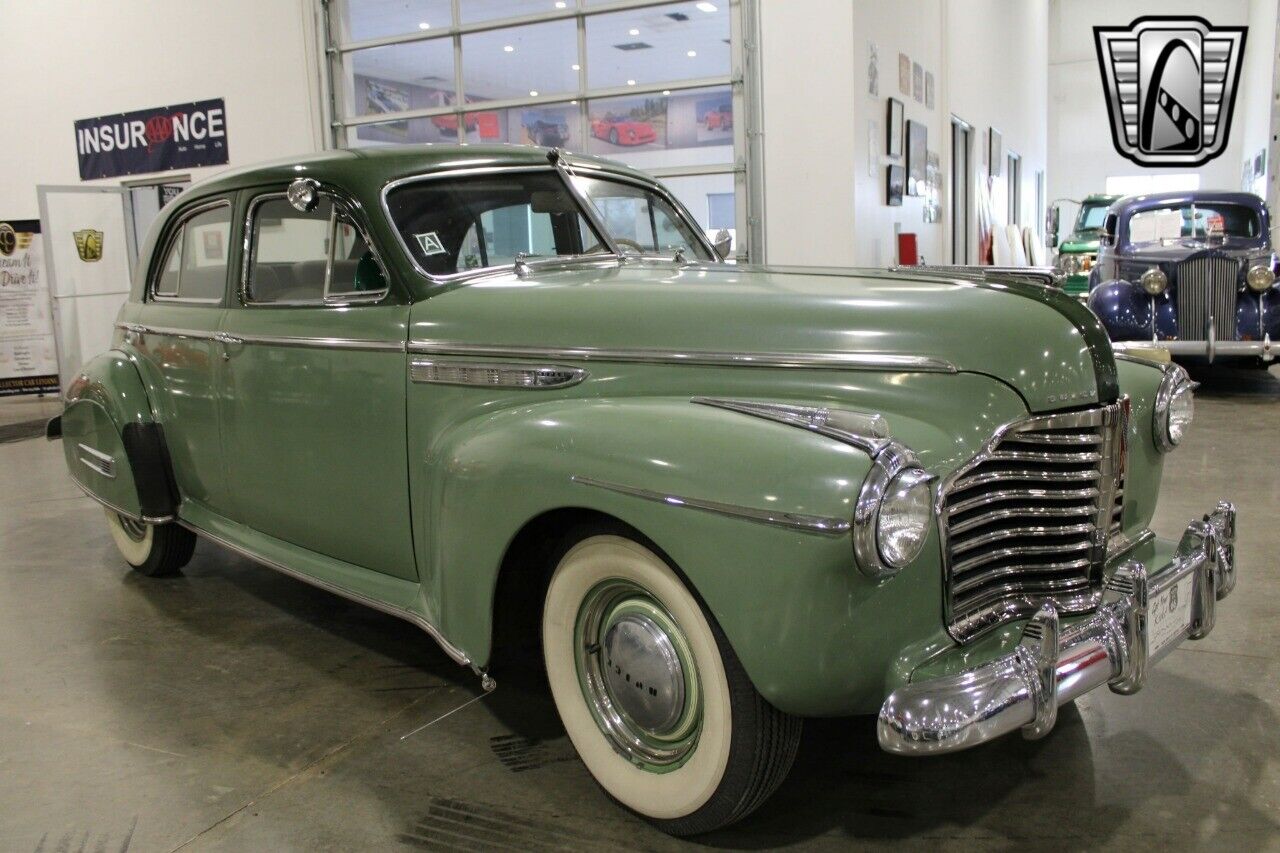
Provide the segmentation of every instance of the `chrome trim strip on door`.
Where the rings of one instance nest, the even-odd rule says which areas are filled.
[[[79,455],[79,461],[87,467],[99,474],[110,479],[115,479],[115,461],[113,457],[82,443],[78,443],[77,447],[81,452],[89,454],[89,456]]]
[[[462,386],[543,390],[570,387],[583,381],[588,375],[585,369],[545,364],[531,365],[504,363],[449,361],[444,362],[414,358],[410,366],[410,378],[415,383],[458,385]]]
[[[678,496],[599,480],[574,474],[570,479],[577,483],[669,505],[698,509],[718,514],[782,527],[803,532],[839,535],[847,534],[852,526],[850,520],[760,509],[708,500]]]
[[[404,342],[335,337],[313,337],[230,334],[231,333],[143,325],[134,323],[119,323],[116,327],[136,334],[151,334],[201,340],[209,340],[231,344],[257,344],[292,347],[405,352]]]
[[[461,665],[472,665],[470,658],[460,649],[448,642],[436,627],[424,617],[412,612],[386,603],[302,572],[265,557],[196,526],[182,519],[178,519],[177,523],[194,533],[255,562],[293,578],[349,600],[412,623],[431,636],[448,656]]]
[[[687,364],[701,366],[729,366],[812,369],[880,370],[951,373],[959,372],[955,365],[944,360],[921,356],[853,352],[819,353],[749,352],[732,353],[694,350],[680,351],[653,349],[613,349],[586,347],[570,348],[551,348],[516,346],[482,345],[429,340],[416,340],[409,343],[409,352],[417,354],[483,357],[652,363],[661,364]]]

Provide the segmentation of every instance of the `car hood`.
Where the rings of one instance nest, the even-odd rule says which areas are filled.
[[[694,354],[857,354],[871,356],[921,356],[999,379],[1019,392],[1033,412],[1059,409],[1116,398],[1115,363],[1106,333],[1091,311],[1057,289],[1014,280],[972,281],[927,274],[845,269],[769,268],[715,264],[699,265],[630,261],[605,268],[537,268],[522,276],[511,274],[481,277],[439,292],[414,309],[411,340],[435,352],[528,351],[539,356],[572,360],[577,356],[564,350],[596,350],[675,354],[672,361]]]
[[[1096,235],[1091,237],[1086,235],[1073,234],[1070,238],[1064,240],[1059,249],[1059,253],[1074,253],[1097,252],[1099,248],[1099,241]]]

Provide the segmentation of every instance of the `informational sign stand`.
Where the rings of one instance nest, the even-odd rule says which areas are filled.
[[[43,244],[40,238],[40,222],[32,220],[0,221],[0,397],[24,394],[57,393],[59,385],[55,338],[43,258]]]
[[[61,387],[66,388],[86,359],[110,349],[117,316],[128,295],[137,248],[130,190],[120,187],[42,186],[37,187],[45,256],[49,272],[49,290]]]

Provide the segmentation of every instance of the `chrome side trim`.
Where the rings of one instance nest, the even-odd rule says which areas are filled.
[[[414,624],[434,639],[446,654],[460,665],[469,666],[473,665],[469,657],[460,649],[448,642],[434,625],[423,617],[410,611],[391,605],[302,572],[262,556],[179,518],[176,522],[194,533],[231,551],[290,577],[352,601]]]
[[[848,532],[851,526],[848,520],[809,515],[779,512],[713,501],[679,496],[603,481],[588,477],[575,475],[570,478],[573,482],[669,505],[698,509],[726,516],[745,519],[809,533],[842,535]]]
[[[877,370],[916,372],[958,373],[958,368],[950,362],[923,356],[852,352],[830,353],[743,352],[735,353],[693,350],[679,351],[656,349],[613,349],[588,347],[558,348],[473,344],[421,339],[409,342],[409,352],[426,355],[597,361],[635,363],[810,369]]]
[[[415,358],[410,364],[410,377],[413,382],[420,383],[502,388],[535,389],[543,390],[570,387],[583,381],[589,375],[585,369],[551,365],[522,365],[518,364],[450,361],[442,362]]]
[[[150,334],[199,340],[208,340],[231,344],[256,344],[294,347],[378,351],[405,352],[404,342],[335,337],[310,337],[230,334],[223,332],[143,325],[134,323],[119,323],[116,327],[134,334]]]
[[[76,445],[81,452],[78,460],[90,469],[103,476],[115,480],[115,461],[113,457],[81,442]]]
[[[873,456],[879,453],[890,442],[886,420],[878,413],[867,413],[845,410],[707,397],[692,397],[691,403],[719,408],[811,431],[856,447]]]
[[[105,508],[123,517],[132,521],[150,524],[161,524],[168,523],[174,520],[173,515],[157,516],[141,516],[124,509],[102,498],[94,493],[84,484],[73,475],[71,475],[72,481],[85,495]]]

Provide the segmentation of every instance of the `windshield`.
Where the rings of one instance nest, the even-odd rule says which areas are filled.
[[[1146,210],[1133,214],[1129,221],[1129,242],[1142,243],[1214,236],[1254,238],[1260,236],[1261,223],[1257,212],[1248,206],[1227,203],[1190,203]]]
[[[588,197],[600,215],[605,227],[622,252],[673,257],[677,251],[682,251],[689,260],[712,261],[712,257],[696,234],[672,206],[654,191],[639,186],[594,177],[574,176],[573,180],[579,191]]]
[[[1105,203],[1097,204],[1090,204],[1086,203],[1080,208],[1075,228],[1075,232],[1089,232],[1101,229],[1109,205]]]
[[[529,259],[609,253],[609,249],[558,172],[548,169],[524,172],[507,172],[416,181],[396,187],[387,194],[388,211],[406,246],[421,269],[433,276],[447,276],[478,269],[511,265],[519,255]],[[708,253],[670,205],[652,191],[636,186],[595,178],[575,178],[579,192],[589,195],[621,253],[674,255],[676,248],[683,248],[689,260],[712,260]]]

